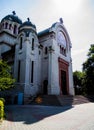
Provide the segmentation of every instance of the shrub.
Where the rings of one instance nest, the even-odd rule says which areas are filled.
[[[4,116],[4,104],[2,100],[0,100],[0,120],[3,120]]]
[[[4,98],[0,98],[1,102],[2,100],[5,105],[5,99]]]

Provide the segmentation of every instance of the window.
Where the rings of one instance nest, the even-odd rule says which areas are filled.
[[[31,64],[31,83],[33,83],[34,75],[34,61],[32,61]]]
[[[66,55],[66,49],[64,49],[64,55]]]
[[[23,38],[21,36],[20,41],[20,49],[22,49]]]
[[[60,53],[62,53],[62,48],[60,44]]]
[[[41,52],[39,49],[39,54],[40,56]]]
[[[2,25],[2,30],[4,27],[4,22]]]
[[[8,23],[5,23],[5,29],[9,28],[8,27]]]
[[[16,34],[17,34],[17,27],[18,26],[14,25],[14,29],[13,33]]]
[[[20,79],[20,71],[21,61],[18,61],[18,76],[17,80],[19,83]]]
[[[61,46],[60,44],[60,53],[66,56],[66,49],[62,47]]]
[[[62,46],[62,53],[64,56],[64,48]]]
[[[10,23],[9,28],[10,31],[12,26],[12,25]]]
[[[2,25],[4,28],[4,23]]]
[[[45,52],[46,56],[48,52],[48,48],[46,47],[45,47]]]
[[[34,38],[32,38],[32,50],[34,50]]]

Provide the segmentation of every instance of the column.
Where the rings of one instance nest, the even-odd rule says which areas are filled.
[[[51,73],[52,69],[52,52],[50,50],[49,55],[48,68],[48,94],[51,94],[51,85],[52,75],[52,71]]]

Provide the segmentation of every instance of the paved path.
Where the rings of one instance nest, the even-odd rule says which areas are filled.
[[[0,126],[0,130],[94,130],[94,103],[85,103],[87,104],[83,104],[74,106],[61,107],[45,106],[34,106],[30,105],[16,106],[7,106],[6,111],[7,118]]]

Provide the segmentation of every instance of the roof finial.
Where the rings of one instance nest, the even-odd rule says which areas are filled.
[[[30,18],[27,18],[28,22],[30,22]]]
[[[13,15],[16,15],[16,12],[14,11],[12,11]]]
[[[59,19],[61,24],[63,24],[63,19],[61,18]]]

